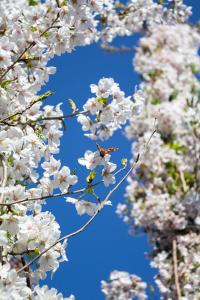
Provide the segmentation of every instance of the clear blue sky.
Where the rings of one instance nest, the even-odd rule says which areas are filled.
[[[153,282],[153,277],[156,271],[149,267],[149,263],[144,254],[149,252],[149,248],[146,236],[138,237],[133,237],[128,234],[128,226],[115,214],[116,204],[123,201],[125,184],[112,196],[113,207],[106,207],[86,231],[80,235],[75,237],[70,240],[67,248],[67,254],[69,261],[60,265],[52,280],[48,277],[46,281],[49,286],[56,288],[66,296],[72,293],[76,296],[76,300],[103,300],[104,297],[100,289],[100,281],[109,277],[109,273],[115,269],[130,272],[142,277],[148,284]],[[113,77],[115,81],[119,83],[121,88],[128,95],[133,93],[135,85],[139,83],[139,78],[133,71],[132,64],[133,52],[123,53],[106,53],[101,48],[96,44],[91,46],[80,48],[73,52],[54,59],[50,64],[57,67],[57,75],[51,76],[50,81],[43,91],[52,90],[56,94],[49,100],[49,104],[55,104],[63,101],[62,109],[66,113],[71,111],[66,100],[72,98],[80,109],[91,94],[89,86],[92,83],[97,83],[100,78],[105,77]],[[71,119],[66,122],[67,128],[62,139],[61,152],[58,157],[62,160],[62,164],[70,166],[72,168],[76,167],[77,173],[80,177],[80,185],[83,186],[85,173],[83,168],[78,165],[77,159],[82,156],[86,149],[96,150],[95,143],[84,137],[79,124],[74,120]],[[49,210],[55,215],[63,234],[69,233],[78,228],[87,220],[86,216],[78,217],[73,206],[66,203],[64,199],[49,199],[46,206],[44,206],[44,210]],[[113,138],[102,144],[105,146],[116,146],[120,148],[118,152],[115,152],[112,156],[114,162],[119,162],[121,157],[126,157],[130,158],[131,154],[130,150],[131,146],[124,136],[122,132],[117,132]],[[194,7],[194,14],[191,20],[198,20],[200,13],[199,0],[189,0],[184,2]],[[137,36],[119,40],[124,44],[133,45],[137,45]],[[102,195],[106,195],[106,189]],[[150,299],[156,299],[151,296]]]

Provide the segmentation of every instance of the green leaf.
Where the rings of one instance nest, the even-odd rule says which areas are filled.
[[[19,216],[19,211],[17,209],[13,208],[12,209],[12,214],[18,216]]]
[[[192,172],[192,174],[186,171],[184,172],[183,172],[186,183],[190,188],[194,186],[196,179],[195,173],[194,175]]]
[[[92,170],[86,178],[86,181],[89,183],[91,183],[94,179],[96,177],[96,173],[94,169],[93,172]]]
[[[9,243],[12,243],[12,236],[7,230],[7,238]]]
[[[97,98],[98,103],[103,104],[101,105],[105,105],[107,103],[108,99],[109,98]]]
[[[196,66],[194,65],[196,64],[192,64],[191,66],[191,70],[194,75],[197,74],[198,74],[198,70]]]
[[[66,1],[62,1],[60,5],[62,7],[69,5],[68,4],[68,2]]]
[[[40,95],[37,97],[33,99],[33,101],[34,103],[45,100],[47,98],[50,96],[54,95],[55,94],[51,91],[48,91],[44,93],[45,94]]]
[[[9,166],[13,167],[14,165],[14,157],[11,155],[7,158],[7,162]]]
[[[7,91],[8,89],[9,84],[13,81],[11,80],[5,80],[1,82],[0,87]]]
[[[38,5],[38,0],[28,0],[29,7],[30,6],[34,6]]]
[[[4,209],[0,210],[0,215],[3,215],[8,213],[7,209]],[[1,222],[0,221],[0,223],[1,223]]]
[[[33,32],[37,31],[37,26],[36,25],[32,25],[31,28],[31,32]]]
[[[37,128],[37,130],[36,128],[34,132],[39,139],[44,140],[44,136],[41,129]]]
[[[14,115],[14,116],[9,117],[9,121],[10,120],[14,122],[16,122],[18,119],[18,115]]]
[[[161,103],[161,100],[158,98],[154,98],[153,100],[152,98],[151,104],[153,105],[157,105]]]
[[[172,142],[167,144],[169,148],[174,150],[176,153],[177,154],[181,153],[185,154],[186,152],[186,148],[185,146],[180,144],[177,142]]]
[[[39,249],[40,248],[36,247],[35,246],[34,253],[39,254]]]
[[[127,158],[123,158],[122,160],[121,158],[121,163],[124,167],[127,166],[128,159]]]
[[[77,110],[76,104],[75,103],[72,99],[68,99],[68,101],[71,107],[73,113],[75,113]]]
[[[156,69],[151,71],[148,73],[148,74],[150,78],[154,81],[158,78],[163,74],[163,70],[161,69]]]
[[[48,38],[50,36],[50,32],[48,31],[44,31],[46,32],[42,33],[42,36],[46,38]]]

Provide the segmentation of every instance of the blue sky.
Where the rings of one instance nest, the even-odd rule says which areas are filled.
[[[72,293],[76,296],[76,300],[103,300],[104,297],[100,289],[100,281],[109,277],[109,273],[115,269],[130,272],[142,277],[148,284],[153,282],[154,270],[150,268],[148,259],[144,253],[149,253],[149,248],[146,236],[133,237],[128,234],[128,227],[115,213],[117,203],[122,202],[125,189],[125,183],[112,197],[113,207],[106,207],[102,212],[85,232],[69,240],[67,250],[68,262],[61,264],[59,269],[51,280],[49,275],[46,283],[50,286],[56,288],[66,296]],[[70,108],[67,101],[70,98],[74,100],[81,110],[82,106],[91,95],[89,85],[92,83],[97,83],[100,78],[105,77],[113,77],[115,81],[119,83],[121,88],[125,92],[127,96],[132,94],[136,85],[139,83],[139,77],[133,71],[132,64],[133,52],[121,53],[108,53],[100,49],[99,45],[95,44],[91,46],[80,48],[70,54],[63,55],[52,60],[51,65],[57,66],[57,74],[51,77],[49,82],[43,91],[51,90],[55,92],[55,95],[49,99],[49,104],[55,104],[63,101],[62,109],[66,112],[70,113]],[[83,187],[86,173],[84,169],[78,165],[77,159],[82,156],[87,148],[96,152],[96,146],[94,142],[84,137],[80,126],[74,118],[66,121],[66,130],[62,139],[61,146],[61,151],[58,157],[61,159],[63,165],[67,165],[72,169],[76,168],[81,187]],[[84,216],[78,218],[73,205],[66,204],[65,199],[49,199],[44,209],[52,212],[60,225],[63,234],[69,233],[78,228],[88,219]],[[125,137],[122,131],[117,133],[102,145],[106,147],[115,146],[119,147],[119,151],[115,152],[112,156],[112,160],[119,163],[121,158],[126,157],[131,158],[131,144]],[[184,3],[194,6],[194,14],[191,21],[199,19],[200,10],[199,5],[199,0],[189,0]],[[120,43],[131,45],[137,45],[138,35],[117,41]],[[101,187],[99,192],[101,196],[106,195],[107,190]],[[155,299],[152,295],[149,299]]]

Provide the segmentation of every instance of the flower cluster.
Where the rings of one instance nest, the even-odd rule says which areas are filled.
[[[106,295],[106,300],[130,300],[134,299],[143,300],[147,299],[147,296],[145,291],[146,289],[146,283],[143,282],[138,276],[130,274],[126,272],[118,271],[113,271],[110,275],[109,282],[103,281],[101,283],[102,292]]]
[[[184,5],[182,0],[170,0],[164,1],[142,0],[131,0],[125,5],[119,2],[115,3],[113,0],[112,4],[105,7],[103,11],[101,20],[103,29],[101,33],[101,39],[104,44],[110,43],[116,36],[120,36],[131,35],[136,32],[147,31],[151,31],[152,28],[156,27],[160,24],[171,24],[182,23],[186,21],[188,17],[191,13],[191,8]]]
[[[104,78],[99,81],[98,85],[93,84],[89,87],[91,87],[91,92],[95,94],[95,97],[89,98],[84,106],[84,114],[78,116],[78,122],[80,122],[82,126],[82,131],[89,131],[91,132],[84,135],[92,139],[96,140],[98,138],[102,140],[105,140],[112,136],[113,133],[123,125],[125,124],[128,119],[133,118],[141,108],[143,105],[144,100],[142,91],[140,90],[135,93],[132,97],[125,97],[124,92],[121,91],[117,83],[114,82],[112,78]]]
[[[171,30],[171,26],[167,25],[163,26],[163,24],[152,29],[151,38],[145,37],[140,40],[140,46],[134,59],[135,70],[140,73],[145,81],[144,85],[146,93],[149,96],[147,100],[149,102],[161,102],[166,101],[181,100],[183,98],[190,100],[193,95],[193,91],[198,90],[198,81],[194,74],[197,74],[200,70],[200,64],[198,56],[199,36],[198,32],[186,24],[173,26],[173,31]]]
[[[42,205],[47,198],[71,194],[72,187],[78,182],[78,177],[66,166],[62,166],[61,161],[54,157],[60,150],[60,140],[63,134],[64,115],[61,109],[61,103],[55,106],[42,104],[46,99],[52,95],[51,91],[38,95],[41,88],[48,80],[50,75],[56,72],[54,67],[49,66],[50,59],[65,52],[70,52],[78,46],[83,46],[96,40],[98,22],[95,17],[103,10],[104,1],[56,1],[52,0],[42,1],[33,0],[21,1],[1,1],[0,6],[0,168],[0,258],[2,266],[0,293],[5,298],[30,299],[64,299],[53,289],[49,290],[45,287],[39,287],[39,281],[45,278],[48,271],[55,272],[59,266],[60,262],[68,260],[65,253],[67,238],[63,243],[59,242],[61,235],[60,228],[53,215],[48,212],[42,212]],[[109,137],[104,133],[103,126],[107,127],[111,132],[119,128],[131,115],[128,111],[137,105],[127,99],[112,78],[100,80],[99,86],[92,85],[92,90],[96,95],[97,109],[88,101],[84,107],[86,113],[96,114],[97,118],[94,122],[97,130],[94,134]],[[97,161],[95,167],[100,164],[103,168],[101,173],[105,186],[116,183],[113,172],[116,168],[115,164],[109,162],[110,156],[101,157],[97,150],[95,154]],[[97,211],[100,205],[80,199],[73,202],[79,215],[86,213],[91,216]],[[94,155],[88,150],[85,156],[85,164],[88,169],[92,170],[89,157]],[[82,190],[88,189],[95,176],[91,173],[88,180],[88,186]],[[114,114],[108,123],[109,110]],[[79,159],[80,163],[84,166],[84,160]],[[77,116],[77,109],[71,115]],[[111,97],[112,103],[108,104]],[[84,113],[79,117],[85,117]],[[108,200],[105,204],[111,204]],[[54,193],[59,190],[59,194]]]
[[[102,205],[111,205],[110,199],[102,203],[101,199],[95,194],[92,183],[97,174],[98,168],[103,167],[100,173],[104,184],[107,188],[110,184],[115,184],[116,181],[115,176],[119,171],[112,173],[117,169],[117,165],[109,161],[112,155],[106,154],[102,154],[99,150],[94,152],[88,150],[85,152],[84,157],[78,159],[79,164],[84,165],[87,169],[91,170],[89,174],[86,179],[88,183],[88,188],[87,186],[86,192],[95,196],[95,200],[99,200],[97,204],[87,200],[87,201],[82,199],[82,196],[78,198],[66,197],[67,202],[70,202],[74,204],[77,211],[78,215],[88,214],[89,216],[93,216],[100,208]]]
[[[132,146],[133,154],[141,151],[154,130],[157,130],[150,143],[148,152],[143,155],[141,164],[130,177],[127,189],[127,203],[118,205],[117,211],[131,227],[132,232],[144,229],[154,247],[152,255],[152,265],[160,270],[156,280],[164,299],[175,299],[177,295],[177,288],[175,284],[174,264],[177,264],[180,288],[182,299],[197,299],[199,294],[199,258],[199,237],[200,203],[199,185],[200,173],[199,155],[200,151],[200,110],[199,97],[200,85],[196,75],[200,70],[200,61],[198,55],[200,36],[196,29],[184,24],[175,26],[161,25],[154,28],[149,36],[141,39],[134,62],[136,70],[141,74],[144,80],[141,85],[144,92],[146,102],[144,111],[136,120],[134,119],[126,129],[128,138],[134,140]],[[173,242],[177,244],[176,253],[177,263],[174,258]]]
[[[55,106],[42,104],[53,92],[39,93],[42,87],[57,70],[48,64],[55,55],[73,51],[79,46],[84,46],[101,39],[105,43],[112,41],[114,37],[128,35],[138,31],[148,30],[149,37],[141,39],[135,60],[136,70],[142,74],[144,82],[132,97],[126,97],[112,78],[102,78],[97,85],[91,84],[91,91],[95,96],[87,100],[81,113],[71,101],[72,116],[78,116],[78,121],[89,138],[106,140],[130,118],[130,126],[126,129],[128,137],[136,139],[133,148],[140,150],[149,137],[154,119],[158,120],[158,129],[154,144],[144,159],[143,163],[130,178],[130,184],[127,190],[130,200],[129,204],[119,206],[118,211],[130,222],[134,216],[136,227],[144,227],[151,239],[156,244],[153,264],[161,270],[157,280],[162,292],[168,297],[174,298],[174,284],[168,281],[172,276],[172,258],[171,243],[176,238],[180,259],[178,266],[182,282],[182,289],[185,299],[199,292],[198,263],[200,211],[199,204],[199,117],[200,109],[198,100],[199,86],[195,73],[199,71],[200,65],[197,55],[199,35],[197,30],[187,25],[171,25],[184,22],[190,14],[190,9],[179,0],[156,3],[151,0],[134,0],[126,5],[106,0],[48,0],[44,1],[34,0],[2,0],[0,4],[0,248],[0,296],[6,299],[50,299],[57,300],[65,298],[54,289],[50,289],[46,286],[40,287],[40,280],[45,278],[48,271],[55,272],[61,262],[67,260],[66,253],[67,237],[61,238],[60,227],[51,213],[42,211],[42,206],[47,198],[67,195],[67,202],[73,202],[79,215],[86,214],[93,217],[104,204],[110,205],[110,201],[101,201],[93,188],[96,168],[101,168],[101,179],[106,187],[115,183],[116,165],[110,161],[110,154],[98,147],[98,151],[86,151],[84,157],[79,159],[79,163],[89,170],[86,187],[76,191],[72,190],[79,178],[66,166],[62,166],[61,161],[54,157],[60,150],[60,140],[63,134],[62,128],[65,117],[61,109],[61,103]],[[144,283],[136,276],[116,271],[111,274],[110,283],[101,283],[107,299],[130,299],[135,296],[146,300]],[[82,198],[89,193],[98,200],[97,204]],[[76,198],[70,198],[71,193],[81,195]],[[146,99],[145,111],[140,114]],[[65,300],[73,300],[75,296],[71,296]],[[191,270],[196,273],[191,277]],[[192,255],[188,253],[192,248]]]
[[[56,289],[50,289],[46,286],[41,287],[37,286],[36,285],[32,291],[28,286],[27,288],[26,279],[27,278],[18,276],[16,270],[12,268],[11,270],[10,265],[11,264],[6,264],[2,265],[1,263],[0,268],[0,277],[1,279],[0,284],[1,298],[4,299],[17,299],[22,300],[26,299],[41,300],[72,300],[76,299],[71,295],[71,296],[67,298],[63,298],[63,297],[60,293],[58,294]]]

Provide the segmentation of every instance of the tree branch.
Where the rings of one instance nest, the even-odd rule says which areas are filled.
[[[1,123],[8,126],[10,126],[27,125],[36,123],[36,122],[52,120],[60,120],[71,118],[78,115],[82,114],[86,114],[89,112],[85,111],[77,111],[73,113],[66,115],[55,116],[49,117],[42,117],[35,120],[29,120],[25,122],[13,121],[16,123],[14,124],[10,124],[7,122],[5,121],[7,120],[18,115],[22,115],[23,113],[29,109],[35,104],[37,103],[37,101],[33,103],[23,110],[24,111],[18,112],[2,120],[0,120],[0,125]]]
[[[0,156],[0,157],[3,170],[3,177],[1,183],[2,190],[0,198],[0,203],[2,203],[4,196],[4,189],[6,185],[7,179],[7,166],[4,159],[3,155]],[[3,257],[2,259],[3,246],[0,246],[0,260],[2,263]]]
[[[137,50],[136,49],[135,47],[131,47],[123,46],[123,45],[119,47],[112,46],[107,44],[103,44],[102,43],[101,48],[104,50],[108,52],[115,53],[123,53],[133,51]]]
[[[81,194],[85,192],[89,187],[94,187],[104,182],[101,180],[97,182],[89,185],[84,188],[78,190],[65,192],[66,193],[58,193],[56,194],[39,197],[32,198],[28,198],[20,199],[20,200],[8,203],[0,203],[0,208],[1,206],[5,206],[9,207],[13,205],[19,204],[27,202],[36,201],[40,201],[52,198],[61,197],[69,195]],[[113,173],[116,175],[125,170],[126,166]]]
[[[79,234],[85,230],[93,221],[102,209],[104,206],[105,202],[109,201],[108,200],[114,192],[114,191],[118,189],[119,187],[124,181],[132,171],[138,161],[134,161],[133,165],[125,175],[115,186],[107,195],[103,201],[99,204],[99,208],[98,209],[94,214],[82,227],[75,231],[69,234],[62,237],[52,244],[52,245],[45,249],[39,254],[24,266],[17,271],[18,274],[26,269],[36,261],[43,255],[59,243],[74,236]]]
[[[79,234],[85,230],[93,221],[102,209],[103,208],[105,203],[108,201],[111,196],[119,187],[125,180],[133,170],[139,161],[141,157],[140,153],[138,153],[131,167],[128,171],[124,176],[115,186],[107,195],[101,203],[99,203],[99,206],[97,210],[94,214],[82,227],[75,231],[69,234],[62,237],[52,244],[52,245],[45,249],[39,254],[24,266],[17,271],[17,273],[19,273],[23,271],[30,266],[36,261],[43,255],[59,243],[74,236]],[[150,137],[145,146],[145,151],[141,154],[144,154],[148,149],[147,147],[151,140],[153,136],[156,131],[156,128],[152,133]]]
[[[60,4],[59,0],[56,0],[56,5],[57,3],[58,8],[60,8]]]
[[[177,296],[177,300],[181,300],[181,293],[179,281],[178,272],[177,254],[177,243],[175,239],[174,239],[172,243],[173,260],[174,275],[175,281],[176,292]]]
[[[3,157],[2,155],[1,157],[1,162],[3,170],[3,178],[1,183],[1,187],[4,188],[5,188],[7,180],[7,166]],[[2,203],[4,195],[4,191],[2,191],[0,198],[0,203]]]

